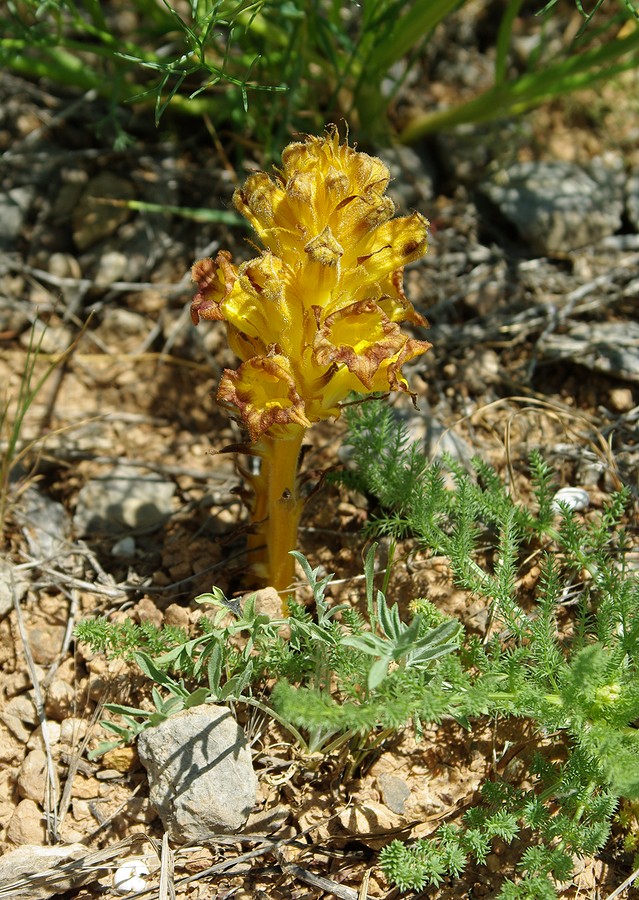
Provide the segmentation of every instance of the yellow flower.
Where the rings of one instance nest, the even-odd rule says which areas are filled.
[[[260,472],[246,476],[254,495],[250,506],[254,524],[248,551],[261,553],[258,563],[278,590],[288,587],[293,575],[293,561],[287,552],[293,548],[302,504],[297,477],[298,457],[305,430],[316,421],[340,414],[340,406],[351,392],[410,391],[401,366],[429,349],[431,344],[403,333],[400,324],[426,325],[403,293],[403,267],[426,253],[428,221],[418,213],[394,218],[395,206],[385,193],[389,180],[388,168],[378,159],[347,146],[333,128],[323,137],[290,144],[282,154],[282,167],[273,175],[253,174],[234,195],[234,205],[250,221],[265,249],[255,258],[235,268],[228,251],[194,265],[192,275],[199,288],[190,309],[195,324],[200,318],[225,321],[230,346],[242,362],[237,371],[224,370],[217,399],[236,413],[248,431],[252,453],[261,459]]]
[[[404,295],[402,284],[403,267],[426,252],[428,223],[419,213],[393,219],[394,205],[385,194],[390,172],[381,161],[341,143],[335,129],[324,136],[289,145],[282,154],[283,166],[273,177],[263,173],[252,174],[234,196],[235,206],[250,220],[266,249],[257,257],[235,269],[227,252],[221,251],[214,260],[202,260],[193,267],[193,278],[200,287],[192,305],[192,317],[226,320],[230,346],[245,363],[256,358],[278,360],[278,375],[274,365],[241,367],[236,376],[225,373],[218,397],[222,402],[236,406],[254,441],[275,425],[311,423],[339,413],[339,404],[352,391],[409,390],[400,368],[406,362],[429,349],[430,343],[407,337],[399,328],[400,323],[426,324]],[[266,374],[279,384],[278,400],[266,401],[256,384]]]

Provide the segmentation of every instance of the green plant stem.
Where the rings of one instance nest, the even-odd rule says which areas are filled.
[[[0,41],[0,51],[11,51],[11,70],[32,79],[45,78],[58,83],[79,88],[86,91],[95,90],[100,97],[110,98],[113,93],[113,83],[87,65],[85,60],[62,48],[40,48],[40,56],[36,58],[25,53],[26,45],[24,41],[17,40]],[[215,117],[220,113],[219,97],[190,97],[175,93],[171,99],[171,109],[181,114],[196,116],[208,115]],[[151,94],[148,86],[130,82],[120,81],[121,93],[117,101],[122,103],[133,102],[145,105],[154,105],[157,101],[155,95]],[[113,57],[111,53],[102,48],[101,56]],[[91,48],[91,53],[99,53],[98,48]]]
[[[433,132],[449,130],[460,124],[477,124],[499,118],[520,114],[546,101],[573,91],[590,87],[597,81],[610,78],[637,65],[637,51],[639,47],[639,28],[628,37],[613,40],[600,47],[579,54],[548,67],[543,71],[526,75],[516,79],[499,83],[466,103],[447,109],[417,117],[399,134],[399,143],[410,144]],[[629,53],[629,58],[616,62]]]
[[[459,0],[417,0],[410,8],[407,13],[398,19],[390,35],[376,51],[374,63],[377,72],[387,72],[391,66],[410,52],[415,46],[416,40],[427,37],[434,29],[441,22],[460,5]]]

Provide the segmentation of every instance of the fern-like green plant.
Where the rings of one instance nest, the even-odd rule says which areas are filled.
[[[630,497],[626,490],[612,496],[601,514],[585,520],[566,507],[554,508],[552,474],[538,452],[532,455],[530,466],[536,509],[513,502],[500,478],[483,460],[475,459],[471,474],[449,458],[430,464],[416,457],[417,451],[387,405],[372,403],[351,407],[347,413],[352,464],[341,480],[373,498],[378,510],[368,525],[369,535],[414,536],[435,553],[448,556],[457,584],[484,599],[491,612],[492,629],[484,640],[470,635],[457,655],[444,661],[452,687],[449,712],[467,724],[482,706],[496,718],[517,717],[531,721],[540,736],[552,734],[567,758],[560,764],[548,760],[541,750],[530,761],[529,777],[535,786],[524,792],[502,780],[484,785],[482,804],[466,812],[460,826],[443,825],[432,839],[405,845],[395,841],[381,852],[381,864],[389,879],[403,889],[420,889],[460,873],[470,858],[481,864],[494,837],[513,843],[524,828],[533,833],[533,843],[522,851],[517,876],[504,883],[499,898],[555,898],[556,884],[571,877],[574,857],[594,854],[605,845],[618,799],[639,797],[639,659],[639,577],[624,565],[629,539],[621,523]],[[532,603],[518,587],[522,562],[534,549],[542,569]],[[372,451],[377,435],[383,435],[394,452]],[[453,490],[444,490],[445,467],[453,479]],[[570,598],[573,621],[567,624],[566,597]],[[466,680],[466,704],[461,703],[463,676]]]

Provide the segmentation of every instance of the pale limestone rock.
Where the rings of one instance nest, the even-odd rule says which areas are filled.
[[[72,860],[84,857],[87,853],[87,848],[79,844],[61,846],[47,847],[35,845],[25,845],[5,853],[0,859],[0,892],[13,900],[46,900],[56,894],[63,893],[95,877],[91,871],[85,872],[81,878],[80,868],[65,872],[62,867]]]
[[[257,780],[252,768],[251,755],[242,730],[226,707],[202,705],[173,716],[157,726],[147,730],[138,738],[138,752],[148,774],[151,800],[172,840],[181,843],[205,843],[217,833],[234,833],[244,826],[256,800]]]

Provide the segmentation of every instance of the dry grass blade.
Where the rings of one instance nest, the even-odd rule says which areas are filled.
[[[169,846],[168,835],[165,831],[162,841],[161,858],[160,879],[158,893],[158,900],[175,900],[174,867],[174,854]]]
[[[610,894],[604,900],[615,900],[623,894],[633,883],[639,875],[639,867],[631,873],[632,874]]]
[[[341,900],[359,900],[358,892],[352,889],[323,876],[319,876],[296,864],[286,862],[283,858],[280,852],[276,851],[275,855],[283,872],[291,875],[296,879],[301,881],[315,888],[337,897]]]
[[[368,887],[371,873],[372,869],[368,868],[364,874],[360,888],[358,892],[358,900],[367,900],[368,896]]]

